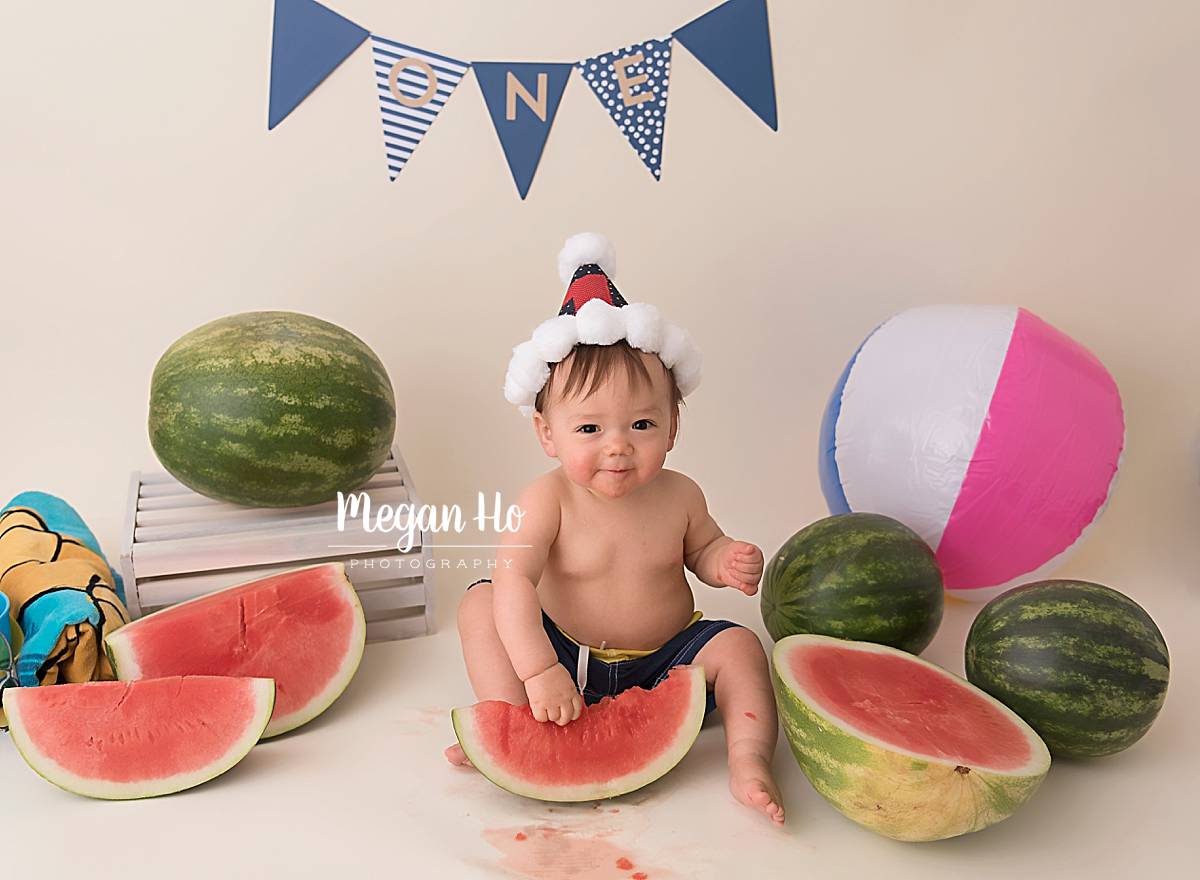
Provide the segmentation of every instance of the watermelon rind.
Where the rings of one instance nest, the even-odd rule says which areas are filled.
[[[1164,704],[1169,680],[1169,652],[1161,632],[1147,612],[1133,600],[1118,591],[1094,582],[1059,579],[1031,583],[1008,591],[983,607],[972,624],[965,646],[965,670],[969,681],[1008,705],[1037,731],[1055,757],[1088,758],[1113,755],[1133,745],[1149,731]]]
[[[473,765],[495,785],[514,794],[537,800],[565,803],[607,799],[637,790],[661,778],[678,764],[691,748],[703,723],[706,705],[706,682],[703,667],[691,666],[676,670],[690,676],[688,710],[670,745],[651,762],[635,771],[611,779],[576,785],[540,785],[521,778],[500,767],[491,756],[475,725],[473,707],[455,708],[451,712],[454,729],[464,753]]]
[[[961,678],[921,658],[887,646],[814,635],[795,635],[780,641],[774,646],[772,667],[777,704],[784,731],[797,762],[817,792],[845,816],[872,831],[892,839],[911,842],[939,840],[977,831],[1008,818],[1034,794],[1050,768],[1050,754],[1034,730],[1007,707]],[[790,651],[812,643],[828,643],[863,651],[897,655],[933,670],[960,687],[971,690],[1002,712],[1029,740],[1032,755],[1026,766],[1005,770],[963,764],[945,756],[920,754],[883,741],[826,712],[797,682],[786,659]]]
[[[914,654],[923,650],[932,640],[942,622],[944,598],[942,574],[934,552],[917,533],[899,521],[880,514],[860,512],[835,515],[813,522],[789,538],[770,559],[765,571],[760,598],[761,617],[770,635],[776,641],[795,634],[817,634],[889,645]]]
[[[343,585],[342,596],[352,609],[353,625],[347,650],[338,668],[324,689],[304,706],[292,713],[272,718],[262,736],[263,739],[272,738],[300,727],[317,717],[332,705],[348,686],[356,673],[365,651],[366,637],[365,614],[356,591],[346,575],[343,562],[333,562],[308,566],[293,570],[289,574],[312,569],[327,567],[336,568],[339,575],[338,582]],[[140,628],[154,626],[156,621],[170,620],[169,616],[174,609],[208,600],[227,590],[233,590],[262,579],[256,578],[160,610],[125,625],[105,637],[105,649],[117,678],[121,680],[137,680],[145,677],[137,656],[135,638]],[[198,670],[196,674],[206,674],[206,670]]]
[[[32,689],[10,689],[5,695],[5,708],[10,724],[10,734],[19,754],[38,775],[66,791],[91,798],[109,800],[126,800],[154,797],[178,792],[195,787],[225,773],[242,760],[262,737],[272,713],[275,699],[275,682],[268,678],[239,678],[254,691],[255,709],[242,734],[223,755],[203,767],[170,776],[127,782],[115,782],[81,776],[66,769],[53,759],[43,754],[36,744],[36,735],[26,727],[22,713],[22,701]]]
[[[386,459],[394,438],[396,416],[394,392],[384,365],[367,344],[344,328],[309,315],[282,311],[259,311],[225,316],[196,328],[176,340],[161,356],[152,374],[147,426],[151,444],[163,467],[183,484],[205,496],[251,507],[296,507],[323,502],[364,485]]]

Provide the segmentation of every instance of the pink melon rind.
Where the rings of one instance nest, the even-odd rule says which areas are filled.
[[[461,747],[472,764],[491,782],[512,793],[538,800],[557,802],[575,802],[610,798],[639,789],[662,777],[679,763],[694,743],[704,719],[706,699],[705,675],[702,666],[678,667],[670,676],[684,676],[687,680],[681,684],[687,704],[678,715],[674,731],[666,731],[660,749],[640,767],[603,779],[603,768],[590,765],[588,750],[582,748],[577,756],[561,755],[554,760],[562,762],[552,768],[556,775],[569,775],[577,769],[580,776],[589,777],[577,783],[554,783],[532,779],[516,770],[490,747],[488,732],[480,721],[480,711],[487,703],[452,710],[452,722]],[[531,721],[528,727],[532,731],[530,741],[519,745],[538,757],[538,731],[554,736],[556,725],[552,722]],[[629,742],[620,744],[635,755],[640,742],[632,736]],[[586,715],[564,727],[564,732],[575,725],[586,726]],[[673,682],[668,680],[649,692],[647,702],[653,701],[655,691]],[[622,696],[614,699],[614,706],[619,707]]]
[[[184,767],[175,772],[148,775],[144,778],[118,779],[82,775],[69,769],[48,753],[55,746],[44,738],[55,733],[27,720],[27,715],[36,719],[38,706],[31,705],[52,690],[61,694],[64,690],[117,684],[109,682],[10,689],[5,696],[5,708],[13,741],[20,755],[37,774],[64,790],[87,797],[114,800],[145,798],[169,794],[195,787],[224,773],[240,762],[260,739],[271,716],[274,704],[275,684],[271,679],[247,679],[221,679],[221,686],[232,690],[239,687],[249,692],[251,708],[246,717],[240,720],[241,731],[229,729],[225,749],[207,761]],[[176,740],[148,737],[136,739],[137,746],[150,762],[158,764],[163,760],[186,764],[188,749],[184,733]],[[183,730],[189,722],[220,728],[222,719],[200,709],[189,713],[189,706],[176,704],[171,709],[171,719]],[[119,707],[114,714],[98,720],[89,732],[72,732],[81,750],[88,738],[105,736],[120,722]]]
[[[315,565],[243,583],[163,609],[127,624],[106,637],[104,646],[119,680],[132,680],[169,675],[219,675],[275,678],[277,686],[276,711],[262,737],[270,738],[302,726],[325,711],[346,689],[361,663],[366,643],[366,622],[361,603],[340,562]],[[209,611],[237,621],[239,597],[252,596],[256,590],[277,588],[306,578],[324,581],[327,588],[320,593],[322,600],[332,597],[344,613],[335,645],[312,645],[317,656],[294,651],[297,639],[327,637],[320,626],[302,634],[297,626],[284,624],[258,635],[266,639],[243,656],[219,645],[206,654],[197,651],[194,642],[205,637],[211,620],[205,618]],[[163,628],[178,629],[181,640],[195,632],[195,638],[188,639],[193,654],[175,656],[171,648],[164,649]],[[298,703],[294,698],[296,679],[322,674],[319,686]],[[292,659],[278,659],[268,649],[276,636],[282,656],[292,655]],[[320,663],[336,658],[336,664],[325,670]],[[144,646],[155,641],[154,655]],[[235,626],[225,619],[226,630]]]

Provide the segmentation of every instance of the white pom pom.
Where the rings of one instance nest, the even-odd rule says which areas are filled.
[[[577,319],[572,315],[559,315],[542,322],[534,332],[531,340],[535,351],[546,363],[557,363],[565,358],[579,340],[576,323]]]
[[[594,299],[583,304],[576,317],[579,341],[584,344],[609,345],[625,337],[625,322],[622,313],[625,309],[612,306],[602,300]]]
[[[692,347],[674,367],[673,372],[674,377],[681,394],[685,397],[692,393],[699,384],[701,375],[702,357],[699,351]]]
[[[511,375],[507,375],[505,380],[504,391],[505,399],[510,403],[516,405],[525,405],[529,397],[528,392],[516,382],[516,381]]]
[[[631,303],[623,308],[627,330],[626,338],[630,346],[648,353],[656,353],[662,345],[662,320],[658,310],[654,305],[643,303]]]
[[[558,256],[558,272],[563,284],[569,284],[576,270],[582,265],[593,263],[598,265],[611,278],[615,278],[616,274],[615,250],[607,238],[599,233],[585,233],[575,234],[567,240]]]
[[[683,357],[691,347],[690,339],[685,331],[673,324],[667,324],[664,329],[662,344],[658,352],[660,359],[669,368],[673,368]]]
[[[549,376],[550,370],[548,364],[535,352],[532,341],[527,341],[514,348],[508,371],[508,376],[517,386],[535,394],[543,387]]]

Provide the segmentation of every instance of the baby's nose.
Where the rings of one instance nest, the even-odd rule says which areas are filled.
[[[608,435],[608,441],[607,450],[611,453],[618,454],[628,452],[632,450],[632,442],[628,435],[622,432],[613,432]]]

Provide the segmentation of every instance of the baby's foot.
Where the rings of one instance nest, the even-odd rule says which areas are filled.
[[[444,750],[443,754],[452,765],[471,767],[473,766],[463,751],[460,745],[456,742]]]
[[[747,752],[730,759],[730,790],[737,801],[761,812],[777,825],[782,825],[784,821],[784,809],[779,791],[770,773],[768,761],[758,754]]]

